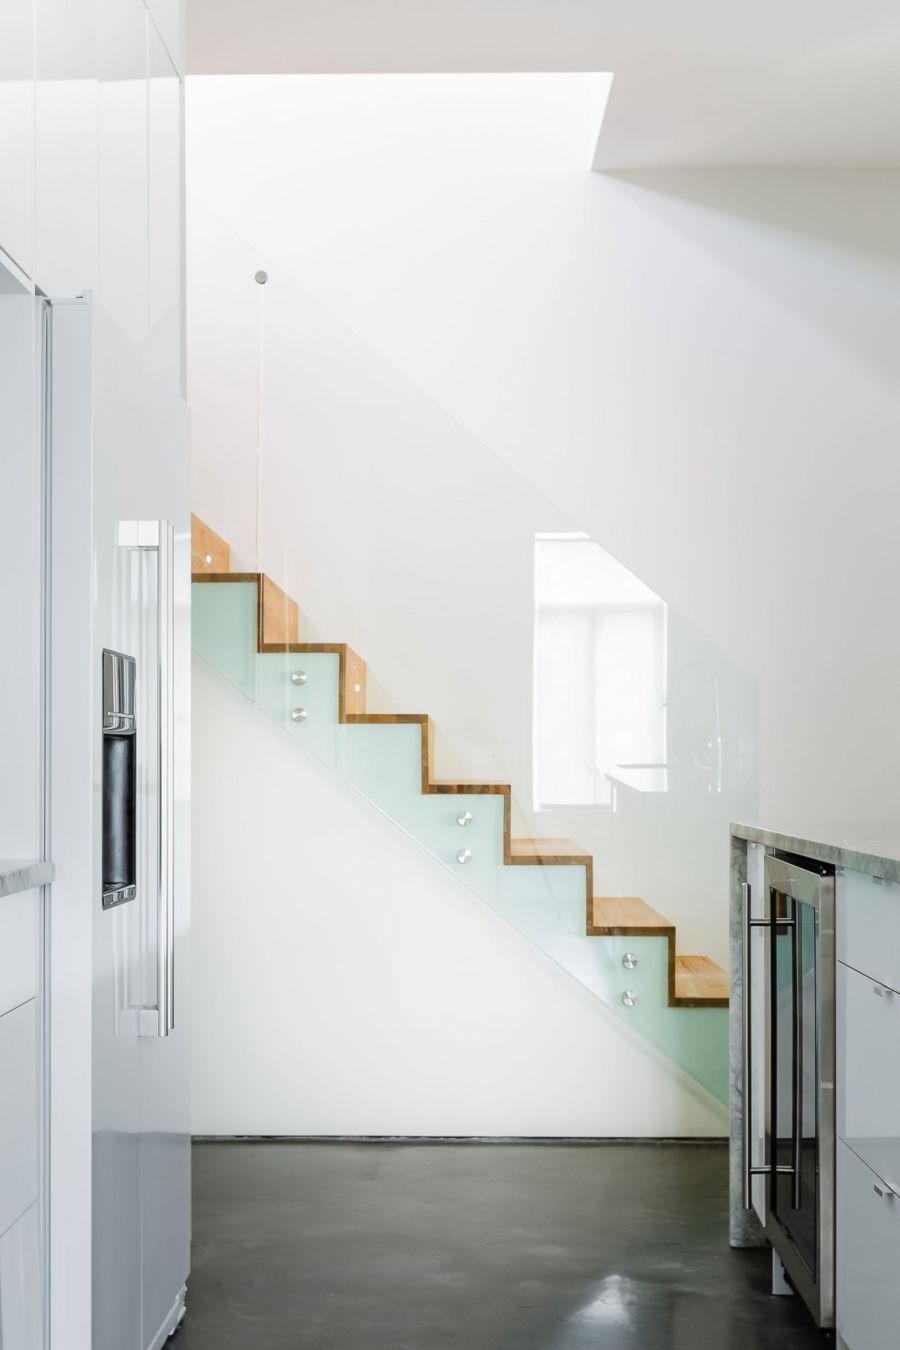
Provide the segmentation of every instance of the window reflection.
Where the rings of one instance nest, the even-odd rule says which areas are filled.
[[[535,808],[566,805],[608,806],[612,803],[613,782],[639,779],[646,790],[666,790],[666,604],[602,548],[583,534],[535,536],[534,786]]]

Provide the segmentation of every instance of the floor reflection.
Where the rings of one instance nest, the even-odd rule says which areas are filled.
[[[727,1151],[721,1145],[392,1145],[235,1143],[195,1145],[194,1271],[178,1350],[404,1350],[817,1350],[822,1340],[799,1300],[770,1296],[770,1258],[766,1251],[735,1252],[727,1244]]]

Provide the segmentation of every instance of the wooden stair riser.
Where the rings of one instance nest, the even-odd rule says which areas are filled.
[[[192,513],[191,520],[191,569],[193,574],[229,573],[231,564],[231,557],[229,545],[200,519]]]

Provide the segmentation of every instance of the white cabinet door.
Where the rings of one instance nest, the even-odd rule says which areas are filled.
[[[38,1150],[36,1000],[32,1000],[0,1018],[0,1233],[4,1232],[37,1198],[37,1166]]]
[[[149,333],[144,346],[155,367],[177,392],[181,390],[183,348],[182,325],[182,236],[180,225],[182,206],[182,89],[178,74],[155,28],[151,23],[149,37],[148,131],[149,311],[148,321]]]
[[[881,880],[868,875],[849,871],[837,878],[836,942],[838,960],[900,992],[900,884]]]
[[[148,163],[147,12],[141,0],[105,0],[98,12],[99,89],[98,94],[98,137],[99,149],[98,194],[99,267],[97,296],[103,306],[136,344],[142,342],[148,334]]]
[[[900,1185],[900,996],[869,977],[839,963],[837,970],[838,1026],[838,1079],[837,1083],[838,1133],[878,1174],[890,1183]]]
[[[41,569],[41,454],[37,415],[42,386],[39,353],[43,306],[28,295],[1,295],[0,300],[0,455],[2,459],[0,566],[4,634],[16,636],[3,642],[0,664],[0,856],[10,859],[38,858],[40,849],[38,806],[40,795],[40,729],[42,712],[40,699]],[[0,142],[15,141],[5,117],[0,81]],[[0,202],[15,185],[4,179],[0,152]],[[3,40],[5,0],[0,0],[0,45]],[[0,49],[0,70],[4,59]]]
[[[0,1344],[3,1350],[36,1350],[41,1344],[41,1296],[39,1228],[36,1202],[0,1238]]]
[[[900,1270],[900,1197],[892,1197],[884,1184],[842,1141],[838,1148],[837,1170],[838,1174],[838,1275],[837,1328],[849,1350],[882,1350],[896,1342],[897,1328],[900,1323],[900,1290],[897,1277]]]
[[[0,899],[0,1016],[34,998],[37,992],[37,891],[28,891]]]

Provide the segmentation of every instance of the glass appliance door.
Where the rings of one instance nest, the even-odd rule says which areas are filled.
[[[834,1117],[834,884],[833,869],[811,871],[816,865],[812,860],[791,860],[784,856],[766,858],[771,928],[769,987],[770,1042],[769,1127],[767,1231],[792,1281],[822,1325],[829,1325],[833,1275]]]

